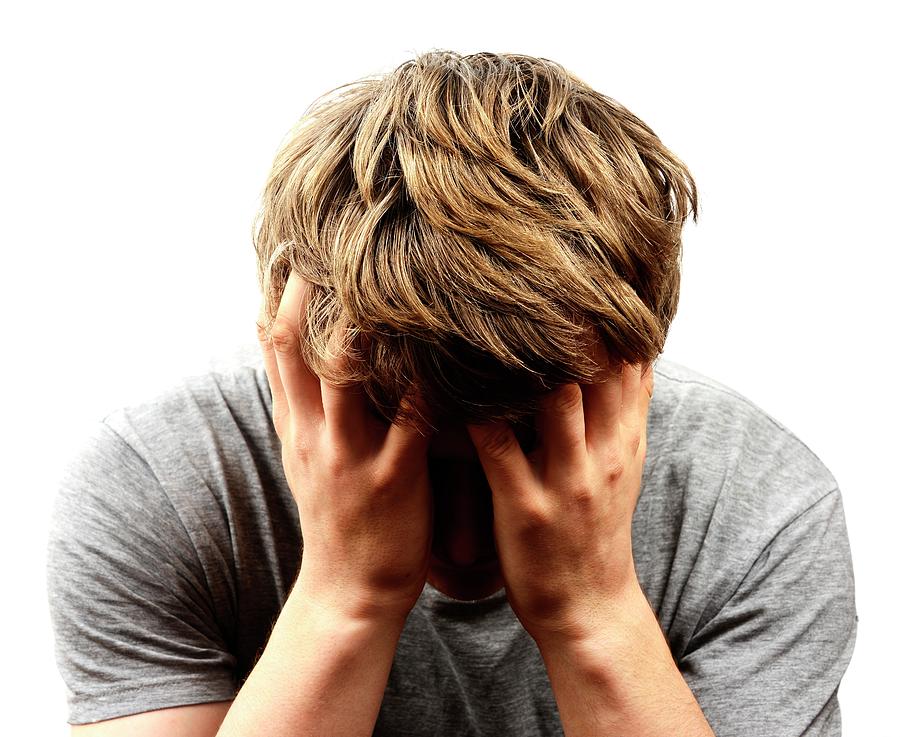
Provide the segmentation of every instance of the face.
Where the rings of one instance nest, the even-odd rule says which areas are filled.
[[[504,586],[493,534],[493,511],[490,488],[464,424],[443,428],[433,436],[428,453],[429,470],[434,502],[434,522],[431,565],[428,576],[429,583],[443,593],[455,599],[466,600],[481,599],[494,593]],[[528,431],[517,432],[526,453],[532,440]]]

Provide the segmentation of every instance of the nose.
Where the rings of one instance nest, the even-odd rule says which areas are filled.
[[[496,557],[496,549],[493,534],[493,510],[490,488],[479,464],[450,463],[433,460],[431,464],[431,479],[434,503],[434,534],[433,547],[437,556],[454,565],[465,566]]]
[[[450,563],[460,566],[466,566],[474,563],[480,558],[479,551],[480,544],[476,531],[474,505],[472,501],[472,495],[467,493],[454,494],[447,517],[447,526],[449,530],[446,549]]]

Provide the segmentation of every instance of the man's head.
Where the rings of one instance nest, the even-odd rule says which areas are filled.
[[[313,285],[307,314],[300,316],[304,356],[314,372],[334,384],[361,383],[378,413],[389,420],[420,422],[423,418],[397,416],[401,397],[415,385],[427,399],[432,423],[444,425],[504,418],[515,422],[533,415],[543,394],[567,382],[592,383],[602,370],[591,358],[598,340],[611,360],[650,363],[661,351],[678,302],[682,227],[691,210],[696,218],[697,194],[690,172],[635,115],[550,61],[521,54],[427,52],[386,74],[342,86],[314,102],[281,148],[266,186],[255,235],[260,284],[270,324],[291,269]],[[347,352],[355,359],[335,374],[331,351]]]

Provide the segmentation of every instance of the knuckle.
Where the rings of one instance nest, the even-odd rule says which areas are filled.
[[[482,450],[491,458],[500,458],[504,457],[514,450],[518,443],[518,441],[513,431],[506,427],[492,429],[483,436],[481,443]]]
[[[581,485],[572,489],[567,495],[568,502],[577,510],[583,512],[588,512],[594,509],[597,499],[597,495],[594,490],[585,485]]]
[[[554,394],[551,401],[553,408],[564,413],[572,411],[581,407],[582,403],[582,393],[580,387],[576,384],[565,384],[558,388]]]
[[[608,483],[614,483],[619,481],[623,476],[625,472],[625,465],[624,460],[619,453],[610,453],[606,458],[603,470],[605,478]]]
[[[325,478],[334,480],[341,479],[344,473],[343,462],[340,456],[336,453],[324,453],[319,457],[317,457],[316,462],[319,472],[323,474]],[[308,459],[308,455],[304,456]]]
[[[640,449],[642,439],[640,433],[629,433],[625,440],[625,445],[628,456],[636,456]]]
[[[391,463],[387,462],[373,463],[368,475],[371,488],[377,492],[386,493],[396,485],[397,473],[396,467]]]
[[[334,484],[339,488],[346,478],[346,463],[339,453],[325,445],[316,444],[308,438],[304,438],[295,434],[292,443],[293,460],[297,469],[302,469],[302,473],[311,478],[317,479],[318,483]]]
[[[377,480],[372,478],[373,464],[370,464],[371,458],[367,452],[359,449],[352,439],[337,431],[332,427],[325,425],[322,429],[323,434],[320,439],[321,447],[324,458],[324,468],[330,478],[336,479],[345,475],[350,469],[366,467],[366,483],[370,485],[383,483],[384,478],[380,476]]]
[[[298,339],[294,330],[286,320],[282,319],[277,319],[271,331],[271,341],[275,350],[282,353],[295,351],[297,345]]]
[[[523,503],[519,512],[519,517],[522,535],[526,539],[530,536],[537,536],[550,527],[552,522],[552,512],[546,505],[533,501]]]
[[[608,466],[606,470],[606,478],[608,484],[615,484],[619,482],[624,475],[624,466],[620,464]]]

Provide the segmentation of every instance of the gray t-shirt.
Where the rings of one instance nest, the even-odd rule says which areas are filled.
[[[149,401],[117,410],[101,420],[66,467],[56,498],[49,539],[48,588],[58,666],[67,688],[70,724],[82,724],[166,707],[232,699],[262,651],[299,568],[301,544],[297,509],[284,475],[271,415],[271,395],[260,357],[239,366],[187,378]],[[648,422],[648,452],[632,530],[634,560],[640,583],[660,623],[675,660],[717,736],[840,735],[837,689],[853,652],[857,626],[853,572],[840,491],[825,465],[791,432],[737,392],[669,360],[658,359]],[[503,590],[479,602],[457,602],[427,584],[399,640],[374,735],[563,735],[557,707],[538,649],[510,609]]]

